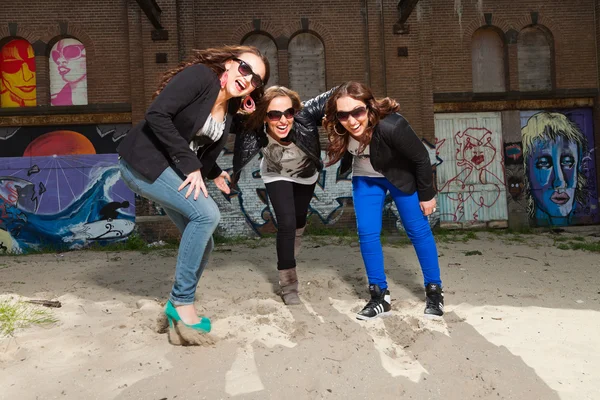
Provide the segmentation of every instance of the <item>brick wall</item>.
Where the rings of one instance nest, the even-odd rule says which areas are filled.
[[[434,94],[472,92],[471,61],[471,38],[476,29],[489,23],[511,38],[535,19],[552,32],[554,80],[557,89],[598,89],[599,67],[596,54],[599,50],[600,28],[595,22],[600,14],[600,0],[495,0],[419,1],[407,22],[408,34],[393,34],[393,26],[398,17],[396,0],[341,1],[283,1],[279,0],[212,2],[189,0],[156,0],[162,10],[161,21],[169,36],[167,41],[152,41],[151,36],[154,28],[135,0],[117,0],[64,2],[56,0],[32,0],[24,6],[14,2],[3,4],[0,16],[0,40],[9,36],[9,23],[17,23],[17,34],[33,42],[49,43],[55,37],[66,34],[76,37],[87,47],[89,104],[130,103],[133,124],[141,120],[162,73],[190,54],[192,49],[238,43],[248,34],[255,31],[271,35],[278,45],[279,78],[281,84],[289,84],[287,43],[295,34],[307,30],[318,36],[324,42],[327,88],[351,79],[370,82],[377,96],[389,95],[401,103],[401,111],[420,135],[434,143]],[[38,105],[49,104],[47,61],[45,54],[36,58],[38,69]],[[517,43],[509,41],[507,45],[509,91],[519,91]],[[156,207],[137,201],[140,214],[155,218]],[[225,201],[224,227],[234,211],[233,202]],[[343,217],[336,221],[337,226],[354,227],[353,217]],[[245,220],[260,221],[261,204],[259,199],[252,217],[244,216]],[[167,63],[156,63],[156,53],[166,53]],[[596,105],[595,122],[600,124],[600,112]],[[251,191],[256,192],[254,184],[241,182]],[[148,220],[149,225],[162,225],[162,221]],[[408,55],[398,55],[399,48],[408,50]],[[314,216],[320,221],[320,214],[315,211]],[[257,231],[251,222],[248,229]],[[339,197],[340,192],[336,189],[332,193]]]

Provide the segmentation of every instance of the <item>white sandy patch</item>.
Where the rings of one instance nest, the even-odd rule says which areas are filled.
[[[360,321],[356,319],[354,309],[364,305],[364,301],[361,300],[355,301],[340,300],[329,298],[331,305],[339,312],[346,315],[352,320],[361,325],[373,339],[375,348],[379,354],[383,368],[393,377],[403,376],[414,382],[419,382],[423,374],[427,372],[419,362],[413,359],[404,351],[402,347],[394,343],[387,333],[383,320],[379,318],[367,321]]]
[[[250,393],[264,390],[264,386],[261,381],[256,364],[253,348],[251,344],[246,344],[246,346],[238,349],[231,369],[227,372],[225,377],[226,381],[225,387],[225,391],[231,396]]]
[[[310,314],[314,316],[322,323],[324,323],[324,318],[316,312],[308,300],[301,296],[299,296],[301,300],[302,303]]]
[[[0,382],[5,398],[22,398],[23,393],[28,393],[33,398],[52,398],[65,393],[74,398],[112,398],[134,383],[172,367],[164,356],[171,348],[167,345],[157,345],[157,340],[164,343],[161,339],[147,333],[156,314],[155,308],[145,320],[144,311],[138,310],[118,301],[94,302],[84,300],[71,295],[63,295],[57,299],[62,303],[62,308],[49,309],[60,321],[50,327],[31,327],[25,330],[16,332],[17,338],[5,338],[0,340],[1,362],[13,361],[0,375]],[[80,376],[78,382],[73,383],[72,376]]]
[[[272,299],[258,299],[256,300],[246,300],[236,307],[241,311],[233,315],[214,321],[212,331],[216,335],[224,339],[232,339],[243,344],[250,344],[254,342],[259,342],[268,347],[283,346],[291,348],[295,347],[297,343],[292,341],[288,332],[290,325],[295,321],[287,306]]]
[[[555,309],[532,307],[488,306],[478,307],[463,303],[451,309],[462,318],[490,342],[498,346],[504,346],[513,354],[521,357],[552,389],[557,391],[562,399],[569,400],[594,399],[600,398],[600,390],[598,386],[600,366],[600,323],[596,323],[597,329],[581,329],[588,326],[590,321],[600,321],[600,312],[589,310]]]

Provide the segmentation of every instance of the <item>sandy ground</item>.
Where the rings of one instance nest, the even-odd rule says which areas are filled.
[[[159,301],[164,301],[170,289],[176,252],[164,249],[143,254],[138,252],[77,252],[0,258],[0,296],[61,300],[63,307],[52,311],[60,321],[51,327],[32,327],[17,331],[14,337],[0,339],[0,399],[373,399],[591,399],[600,399],[600,290],[598,284],[600,261],[598,254],[577,250],[559,250],[549,234],[514,236],[479,232],[476,240],[438,243],[446,296],[446,316],[438,321],[424,319],[421,275],[412,246],[384,247],[393,305],[393,316],[366,322],[356,320],[353,315],[365,302],[367,289],[359,248],[345,239],[316,237],[306,242],[298,263],[304,305],[286,308],[272,290],[277,280],[273,239],[253,241],[248,244],[219,246],[199,284],[197,307],[212,320],[217,343],[210,347],[178,347],[168,344],[166,336],[153,332]],[[597,237],[585,236],[586,241],[597,241]],[[477,249],[482,255],[465,255]],[[562,239],[576,234],[564,233]]]

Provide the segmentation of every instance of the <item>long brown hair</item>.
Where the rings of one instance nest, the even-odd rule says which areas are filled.
[[[331,166],[341,159],[347,149],[349,137],[349,133],[337,119],[337,99],[348,96],[354,99],[365,103],[368,114],[368,125],[363,134],[357,139],[360,143],[359,152],[362,152],[371,141],[374,128],[382,118],[399,110],[399,104],[394,100],[388,97],[380,99],[375,98],[370,88],[360,82],[350,81],[341,85],[333,92],[326,105],[323,126],[327,132],[329,143],[327,150],[328,161],[326,165]]]
[[[247,53],[251,53],[261,58],[265,66],[265,75],[263,81],[263,87],[253,90],[251,94],[252,98],[256,100],[260,99],[264,91],[264,86],[268,82],[270,74],[270,67],[268,59],[261,53],[259,49],[253,46],[222,46],[222,47],[203,49],[204,50],[194,50],[194,54],[188,59],[182,62],[176,67],[166,72],[163,76],[160,82],[157,91],[153,94],[152,100],[157,96],[174,76],[185,68],[200,63],[208,67],[219,76],[225,71],[225,63],[233,58],[237,58],[242,54]],[[242,99],[237,99],[238,106]]]
[[[292,106],[297,113],[302,107],[301,101],[298,93],[284,86],[272,86],[265,90],[263,95],[256,104],[256,109],[250,116],[247,123],[248,127],[253,130],[259,129],[262,125],[267,112],[268,107],[272,100],[278,97],[288,97],[292,102]]]

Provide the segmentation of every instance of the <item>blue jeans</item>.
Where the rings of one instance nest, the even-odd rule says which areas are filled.
[[[175,280],[169,300],[175,305],[185,305],[194,303],[196,288],[214,245],[212,235],[218,225],[220,218],[220,213],[217,205],[211,197],[206,198],[201,192],[197,200],[193,200],[193,193],[187,200],[185,196],[187,187],[180,192],[177,190],[183,181],[182,177],[172,168],[167,168],[153,183],[147,180],[121,159],[119,163],[122,179],[132,191],[144,197],[161,204],[167,214],[182,233],[175,273]]]
[[[421,211],[417,192],[410,194],[403,193],[385,178],[375,178],[359,176],[352,178],[354,204],[361,252],[366,269],[369,284],[376,284],[381,288],[388,288],[384,268],[383,252],[380,237],[382,226],[383,207],[387,192],[389,191],[397,207],[402,223],[415,250],[422,270],[425,286],[430,283],[441,284],[440,272],[436,244],[427,218]]]

